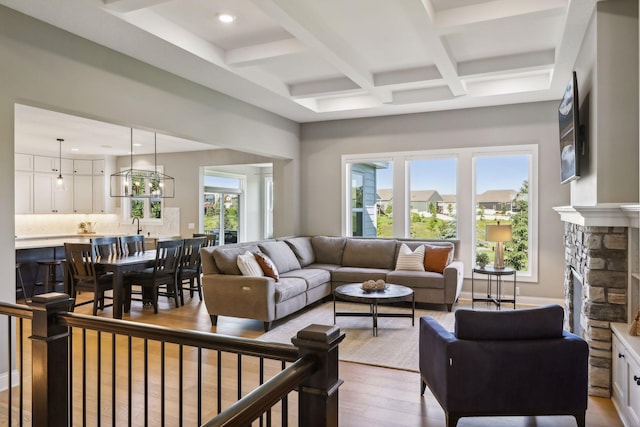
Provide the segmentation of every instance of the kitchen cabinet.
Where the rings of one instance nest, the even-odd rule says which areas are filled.
[[[92,176],[93,164],[92,160],[73,160],[74,175],[87,175]]]
[[[74,184],[72,175],[63,175],[64,184],[64,188],[60,189],[56,187],[56,183],[57,175],[52,173],[33,173],[33,187],[34,213],[73,213],[73,192]]]
[[[73,180],[74,180],[73,187],[73,213],[93,213],[93,177],[90,175],[74,175]]]
[[[104,176],[94,175],[92,178],[92,209],[93,213],[106,213],[105,204],[105,183]]]
[[[93,160],[92,163],[92,174],[95,176],[104,176],[105,168],[105,161],[103,160]]]
[[[61,170],[63,175],[68,174],[73,174],[73,160],[63,158],[61,164],[59,158],[44,156],[37,156],[37,155],[33,157],[34,172],[50,173],[54,173],[58,174]]]
[[[630,336],[627,331],[629,325],[622,323],[612,323],[611,328],[613,332],[612,339],[612,400],[617,410],[619,415],[625,426],[636,426],[640,425],[640,336]]]
[[[33,213],[33,173],[25,171],[15,171],[15,214],[28,214]]]

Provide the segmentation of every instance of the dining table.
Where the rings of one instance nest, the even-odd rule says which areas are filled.
[[[120,319],[122,318],[124,299],[123,275],[128,272],[142,270],[154,264],[156,257],[156,250],[146,250],[132,254],[106,257],[100,257],[96,258],[95,263],[101,267],[104,272],[113,272],[113,318]]]

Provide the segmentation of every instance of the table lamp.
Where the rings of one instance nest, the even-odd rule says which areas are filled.
[[[512,230],[511,225],[500,225],[499,220],[496,225],[486,225],[486,240],[490,242],[495,242],[495,255],[494,268],[498,269],[502,269],[505,267],[504,260],[504,242],[508,242],[512,240]]]

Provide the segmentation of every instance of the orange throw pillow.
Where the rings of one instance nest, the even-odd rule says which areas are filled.
[[[446,266],[448,265],[452,248],[448,247],[444,247],[428,245],[424,245],[426,246],[424,261],[424,266],[426,271],[436,272],[442,274]]]
[[[277,269],[275,265],[271,259],[267,255],[259,251],[254,253],[254,255],[263,272],[265,276],[272,277],[276,282],[279,281],[279,274]]]

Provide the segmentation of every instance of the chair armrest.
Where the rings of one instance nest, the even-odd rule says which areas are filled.
[[[445,397],[447,393],[447,371],[450,364],[449,349],[447,348],[458,340],[453,333],[447,330],[436,320],[429,316],[424,316],[420,318],[419,353],[419,368],[423,381],[428,384],[434,395],[440,400],[440,397]],[[445,402],[441,401],[444,407]]]
[[[444,277],[445,297],[445,303],[452,304],[457,300],[461,292],[463,286],[464,272],[464,264],[460,261],[453,261],[446,266],[443,273]]]
[[[270,277],[251,277],[236,275],[212,274],[205,274],[202,278],[202,285],[205,303],[210,315],[223,315],[260,320],[266,322],[274,320],[275,314],[275,280]]]

